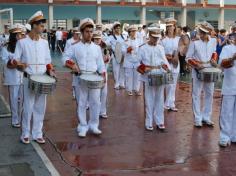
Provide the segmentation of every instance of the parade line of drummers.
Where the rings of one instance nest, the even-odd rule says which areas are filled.
[[[180,70],[179,58],[184,56],[186,61],[192,67],[192,107],[194,115],[194,126],[200,128],[204,125],[211,127],[215,126],[212,120],[212,110],[214,87],[214,83],[220,79],[223,70],[222,101],[220,115],[220,130],[219,145],[225,147],[236,141],[236,34],[236,24],[232,24],[231,31],[227,37],[227,45],[224,46],[220,55],[216,53],[217,40],[210,35],[214,29],[210,23],[203,22],[198,25],[196,38],[190,41],[187,36],[181,39],[176,33],[176,20],[171,18],[166,19],[166,32],[164,38],[158,24],[152,24],[147,29],[147,35],[141,40],[137,38],[137,25],[128,25],[126,35],[122,34],[120,22],[115,22],[112,27],[113,34],[108,36],[102,32],[102,24],[95,25],[91,18],[82,19],[79,26],[73,30],[73,37],[67,41],[62,59],[63,65],[71,70],[73,77],[72,85],[77,103],[77,114],[79,122],[77,129],[78,137],[85,137],[88,131],[99,136],[103,133],[99,128],[99,118],[108,118],[106,109],[107,99],[107,70],[109,62],[112,62],[115,90],[126,89],[129,96],[135,95],[140,97],[140,82],[144,82],[145,114],[145,129],[152,132],[154,124],[161,131],[165,131],[164,109],[175,112],[179,111],[175,105],[175,97],[176,87]],[[56,75],[52,63],[48,41],[41,37],[46,21],[41,10],[32,16],[28,21],[29,25],[25,31],[25,26],[18,24],[11,26],[9,40],[2,49],[2,58],[4,62],[4,84],[9,86],[10,102],[13,127],[22,127],[21,142],[28,145],[32,139],[40,144],[46,143],[42,131],[46,105],[46,96],[55,89]],[[87,107],[89,107],[89,121],[86,116]],[[201,93],[204,93],[203,103],[201,99]],[[22,99],[22,106],[17,106]],[[167,92],[164,100],[164,90]],[[22,110],[22,114],[17,113]]]

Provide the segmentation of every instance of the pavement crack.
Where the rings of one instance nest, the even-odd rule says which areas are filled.
[[[76,174],[76,176],[81,176],[82,174],[82,170],[78,167],[74,165],[70,164],[70,162],[65,159],[62,153],[57,147],[56,145],[50,137],[45,134],[47,133],[44,133],[45,138],[47,139],[56,152],[59,156],[62,162],[64,163],[68,166],[74,169],[74,171]]]

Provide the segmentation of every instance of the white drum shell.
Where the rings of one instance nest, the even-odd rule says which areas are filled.
[[[80,83],[87,86],[90,89],[100,89],[104,87],[105,83],[103,77],[95,74],[82,74],[79,79],[80,79]]]

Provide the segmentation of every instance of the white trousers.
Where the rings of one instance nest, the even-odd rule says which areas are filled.
[[[101,97],[101,102],[100,115],[104,115],[107,114],[107,102],[108,88],[107,81],[108,83],[108,74],[106,74],[106,81],[105,85],[101,90],[101,95],[100,99]]]
[[[236,95],[224,95],[222,101],[220,116],[220,141],[229,142],[229,141],[236,142]]]
[[[99,89],[91,89],[87,88],[87,86],[81,83],[79,87],[77,87],[79,91],[78,96],[79,94],[78,108],[77,106],[78,112],[79,122],[80,122],[77,128],[77,130],[78,132],[82,130],[88,131],[89,127],[90,129],[94,129],[98,128],[99,124],[99,118],[100,108],[101,104],[100,99],[101,90]],[[87,103],[89,103],[89,114],[90,118],[88,122],[87,121],[86,115]]]
[[[158,125],[164,124],[164,86],[149,86],[148,83],[145,83],[145,93],[144,91],[145,99],[145,109],[146,113],[145,126],[148,127],[152,127],[153,125],[153,118],[157,126]]]
[[[178,79],[178,75],[180,74],[176,73],[173,73],[173,84],[170,84],[165,86],[166,90],[166,97],[165,106],[172,108],[176,107],[175,106],[176,90],[177,83]]]
[[[31,120],[33,116],[32,129],[32,137],[33,139],[42,138],[43,136],[42,130],[43,126],[43,122],[45,114],[46,106],[46,95],[44,94],[36,94],[31,91],[28,87],[28,79],[24,78],[23,83],[24,86],[23,91],[23,105],[22,124],[22,138],[29,137],[30,137],[31,127]]]
[[[10,103],[12,118],[12,124],[20,124],[21,122],[22,105],[23,95],[23,91],[22,87],[24,86],[21,85],[11,85],[7,86],[9,87],[9,93]]]
[[[122,64],[117,63],[116,59],[113,57],[112,59],[113,71],[115,83],[115,87],[121,86],[125,87],[125,77],[124,68]]]
[[[212,110],[213,98],[214,88],[214,84],[213,82],[207,83],[208,82],[199,81],[198,78],[194,77],[192,80],[192,100],[193,106],[192,104],[194,116],[195,118],[195,122],[199,123],[200,122],[205,121],[209,121],[211,120]],[[202,111],[201,109],[201,95],[203,89],[204,95],[204,107]]]
[[[134,91],[133,90],[138,92],[140,89],[140,75],[137,71],[136,68],[125,68],[125,74],[126,86],[126,90],[130,92]]]

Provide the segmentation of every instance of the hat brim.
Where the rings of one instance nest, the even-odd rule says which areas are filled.
[[[149,35],[155,38],[161,38],[161,34],[151,34]]]
[[[172,23],[168,23],[170,24],[166,24],[166,27],[170,26],[174,26],[174,24]]]
[[[113,27],[113,29],[117,28],[118,26],[121,27],[121,24],[115,24]]]
[[[128,29],[129,32],[135,31],[139,31],[136,29]]]
[[[89,26],[92,26],[90,27],[94,28],[94,24],[90,22],[87,22],[83,24],[80,26],[80,31]]]
[[[204,28],[200,27],[198,29],[206,33],[210,33],[210,31]]]

